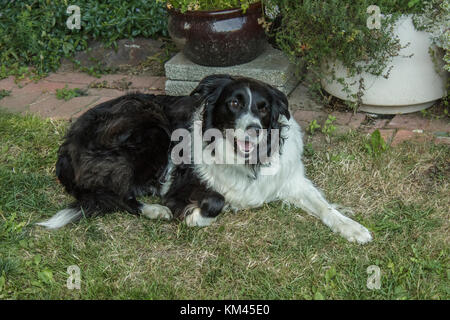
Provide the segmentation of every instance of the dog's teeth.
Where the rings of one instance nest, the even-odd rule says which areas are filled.
[[[246,141],[242,141],[238,140],[237,143],[239,150],[244,153],[248,153],[252,152],[254,148],[254,144],[252,142]]]

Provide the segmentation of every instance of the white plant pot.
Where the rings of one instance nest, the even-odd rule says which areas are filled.
[[[365,89],[360,110],[367,112],[383,114],[394,114],[415,112],[429,107],[446,95],[446,84],[448,73],[441,68],[442,72],[436,72],[436,68],[428,48],[433,47],[428,33],[423,31],[417,31],[414,27],[411,14],[401,17],[396,23],[394,32],[398,35],[402,46],[409,45],[399,51],[399,56],[394,57],[390,63],[393,67],[388,78],[374,76],[367,73],[362,73]],[[344,78],[349,87],[351,94],[357,94],[360,76],[347,78],[347,69],[337,60],[334,64],[337,78]],[[336,81],[332,81],[330,77],[321,80],[323,88],[332,95],[344,100],[349,100],[348,95],[343,90],[343,86]]]

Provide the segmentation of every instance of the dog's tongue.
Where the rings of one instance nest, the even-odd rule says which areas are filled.
[[[253,143],[252,143],[248,141],[243,141],[237,140],[237,144],[240,150],[244,152],[250,152],[253,148],[254,147]]]

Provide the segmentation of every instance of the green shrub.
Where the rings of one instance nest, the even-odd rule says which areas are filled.
[[[422,0],[377,0],[372,3],[380,7],[382,13],[420,13],[424,7],[426,1]]]
[[[316,81],[324,76],[325,72],[322,68],[325,63],[340,60],[351,72],[350,76],[366,71],[372,74],[379,75],[386,71],[389,63],[389,58],[396,55],[400,47],[398,39],[394,38],[390,22],[395,18],[388,18],[388,23],[382,23],[381,29],[367,29],[368,14],[366,12],[368,6],[372,4],[371,0],[352,1],[334,0],[327,1],[309,0],[300,1],[294,0],[278,0],[282,14],[282,25],[277,31],[276,40],[281,49],[289,55],[294,62],[301,65],[304,61],[316,77]],[[314,83],[315,89],[320,89],[320,83]],[[368,62],[364,64],[358,64],[362,61]]]
[[[36,74],[42,74],[59,68],[61,57],[72,57],[75,52],[86,49],[88,39],[94,39],[102,41],[109,45],[114,44],[116,40],[123,38],[144,37],[153,37],[159,34],[167,35],[167,23],[166,10],[160,1],[134,0],[129,1],[121,0],[115,0],[102,2],[95,0],[78,0],[73,3],[67,0],[30,0],[14,1],[0,1],[0,79],[9,75],[21,74],[27,71],[26,66],[32,66]],[[81,13],[81,30],[75,29],[71,30],[66,26],[66,22],[70,15],[66,11],[68,6],[74,4],[79,5]]]
[[[305,63],[311,75],[310,84],[313,93],[318,97],[322,94],[320,80],[328,76],[342,84],[350,99],[356,103],[349,102],[355,109],[360,102],[364,89],[364,81],[360,80],[358,93],[351,95],[343,78],[336,79],[334,67],[330,64],[335,61],[340,61],[348,71],[348,78],[365,72],[378,76],[388,77],[391,67],[390,63],[392,58],[398,55],[398,51],[402,48],[399,39],[393,34],[393,27],[395,22],[401,14],[422,12],[426,2],[419,0],[361,0],[357,1],[345,0],[265,0],[279,6],[281,13],[281,26],[273,31],[277,45],[285,52],[298,67],[298,75],[304,73]],[[378,5],[382,14],[386,15],[381,20],[381,25],[379,29],[366,27],[370,15],[366,9],[371,5]]]
[[[191,11],[196,11],[219,10],[240,7],[244,10],[248,8],[250,4],[260,1],[261,0],[168,0],[169,7],[174,7],[182,12]],[[165,0],[158,0],[163,1]]]
[[[437,47],[443,49],[444,59],[444,69],[450,73],[450,0],[429,0],[425,2],[423,14],[415,16],[413,20],[416,28],[420,30],[424,30],[429,33],[432,41]],[[432,56],[436,56],[437,52],[430,52]]]

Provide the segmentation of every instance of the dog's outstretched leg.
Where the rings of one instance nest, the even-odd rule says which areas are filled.
[[[335,232],[339,233],[349,241],[363,244],[371,241],[372,237],[368,229],[355,221],[341,214],[333,205],[329,204],[318,189],[313,185],[311,181],[303,177],[296,177],[299,179],[292,179],[292,181],[285,189],[283,193],[284,200],[304,210],[308,213],[318,218]]]

